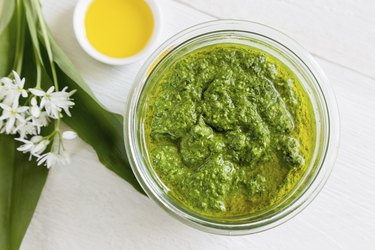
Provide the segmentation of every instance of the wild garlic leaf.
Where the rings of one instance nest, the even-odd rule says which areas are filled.
[[[73,129],[80,137],[94,148],[98,155],[100,161],[108,168],[130,183],[136,190],[143,192],[132,172],[125,152],[123,131],[122,116],[108,111],[100,104],[76,71],[73,65],[54,41],[48,34],[52,46],[53,58],[57,72],[57,78],[61,89],[66,86],[71,90],[76,89],[77,91],[74,95],[74,100],[76,104],[72,110],[72,117],[64,116],[63,121]],[[15,149],[21,145],[12,136],[0,135],[0,250],[19,250],[24,235],[31,220],[48,175],[48,170],[44,167],[38,167],[35,161],[29,161],[28,157]],[[52,76],[45,40],[39,27],[35,7],[40,8],[38,0],[4,0],[0,17],[0,77],[9,75],[15,67],[15,62],[17,38],[17,28],[20,20],[26,21],[24,32],[21,37],[24,41],[22,72],[18,72],[27,79],[27,88],[34,87],[29,85],[36,81],[38,68],[34,58],[38,58],[41,67],[39,69],[43,89],[50,87]],[[47,135],[53,128],[53,124],[42,133]]]
[[[131,168],[125,151],[123,129],[123,116],[108,111],[98,102],[86,84],[79,75],[73,65],[51,37],[52,50],[55,56],[54,58],[57,68],[57,75],[59,82],[72,89],[78,89],[74,95],[75,107],[71,110],[72,116],[63,118],[63,121],[74,130],[76,131],[80,138],[93,147],[97,154],[100,160],[106,167],[114,172],[131,184],[135,189],[142,193],[143,191],[136,179]]]
[[[28,156],[16,151],[16,143],[11,136],[4,135],[0,135],[0,223],[0,249],[5,250],[15,250],[19,248],[25,233],[30,222],[37,204],[48,174],[48,170],[44,167],[36,167],[36,163],[28,160]]]
[[[12,136],[4,135],[0,135],[0,250],[15,250],[19,248],[33,215],[47,178],[48,172],[47,168],[43,167],[37,167],[36,161],[29,161],[29,156],[15,150],[22,144],[15,141]],[[23,73],[29,81],[25,81],[27,85],[36,80],[35,66],[32,43],[27,28],[25,31],[25,45],[23,57],[24,61],[23,68]],[[7,32],[7,29],[12,30],[14,24],[12,20],[0,33],[0,47],[4,46],[3,41],[9,41],[9,44],[16,45],[15,38],[12,34]],[[12,69],[14,60],[8,60],[6,67],[9,71],[0,67],[0,72],[1,76],[9,74]],[[0,62],[4,62],[3,59],[8,57],[8,53],[0,53]],[[43,81],[50,81],[47,75],[43,73],[42,77]],[[44,134],[49,134],[53,126],[45,129]],[[10,0],[4,0],[5,5],[16,1]],[[4,16],[2,13],[0,19],[3,20]],[[10,9],[3,9],[3,11],[10,11]],[[25,18],[23,12],[20,14]]]
[[[37,31],[36,27],[37,25],[37,18],[35,13],[33,10],[33,2],[31,1],[24,1],[25,10],[25,14],[27,22],[28,29],[32,40],[33,47],[33,51],[40,62],[43,66],[42,56],[41,55],[40,48]]]
[[[14,44],[15,44],[16,35],[14,31],[16,29],[15,10],[15,1],[4,0],[1,7],[0,24],[0,77],[8,75],[12,69],[14,60],[15,52]]]

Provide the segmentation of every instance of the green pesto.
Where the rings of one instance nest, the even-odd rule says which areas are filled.
[[[203,215],[224,218],[259,213],[280,202],[302,178],[312,157],[315,143],[315,121],[309,98],[296,77],[283,63],[265,52],[244,45],[226,44],[217,44],[198,49],[180,58],[162,74],[147,100],[144,122],[146,144],[152,166],[163,183],[171,190],[170,194],[191,210]]]

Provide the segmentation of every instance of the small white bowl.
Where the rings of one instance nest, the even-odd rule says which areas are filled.
[[[154,29],[150,39],[145,47],[139,52],[131,57],[117,58],[112,57],[102,54],[91,45],[86,36],[85,19],[88,8],[94,0],[79,0],[75,8],[73,19],[73,26],[75,35],[80,45],[90,56],[99,61],[107,64],[114,65],[123,65],[133,63],[141,59],[151,51],[155,45],[160,34],[162,21],[160,8],[156,0],[144,0],[148,5],[153,15],[154,21]]]

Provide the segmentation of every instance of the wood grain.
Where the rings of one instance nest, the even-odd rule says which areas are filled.
[[[331,0],[327,1],[257,0],[252,1],[228,0],[183,0],[195,8],[211,14],[207,15],[188,6],[171,0],[160,0],[164,19],[163,32],[160,42],[186,27],[218,17],[244,18],[266,23],[282,30],[299,41],[312,52],[328,76],[335,91],[341,115],[341,146],[336,166],[326,186],[314,202],[298,216],[281,226],[261,234],[239,237],[226,237],[207,234],[190,228],[174,220],[149,200],[135,192],[128,184],[100,165],[93,150],[78,139],[67,146],[74,152],[71,165],[56,167],[52,169],[40,202],[22,246],[23,250],[46,249],[216,249],[370,249],[374,246],[375,223],[375,129],[375,91],[374,68],[375,51],[370,43],[374,43],[374,30],[371,26],[374,22],[374,4],[369,1],[347,1]],[[117,112],[123,112],[127,93],[142,62],[129,66],[112,67],[96,62],[84,53],[75,40],[72,28],[72,16],[75,0],[58,1],[42,0],[44,11],[51,30],[58,42],[74,63],[99,99],[111,110]]]

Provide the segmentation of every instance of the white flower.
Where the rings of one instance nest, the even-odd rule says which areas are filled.
[[[25,153],[29,152],[35,147],[34,143],[28,140],[21,138],[16,138],[15,140],[19,141],[23,143],[24,143],[24,144],[18,147],[17,150],[23,153]]]
[[[75,91],[67,92],[67,86],[60,91],[55,91],[55,87],[50,87],[47,91],[37,88],[24,90],[25,78],[22,78],[13,70],[13,79],[8,77],[0,78],[0,133],[13,134],[17,134],[20,136],[16,140],[22,143],[17,149],[18,151],[30,154],[30,161],[33,156],[37,158],[38,165],[44,164],[49,168],[58,163],[64,164],[69,163],[69,155],[65,150],[63,144],[63,140],[70,140],[76,138],[77,134],[71,131],[60,132],[60,127],[56,127],[50,134],[44,137],[40,135],[42,127],[49,126],[50,118],[57,119],[62,118],[63,112],[71,117],[70,110],[75,104],[71,98]],[[26,100],[25,106],[20,106],[20,97],[27,98],[29,91],[31,94],[30,98]],[[27,136],[32,136],[31,139]],[[49,149],[46,153],[47,148]]]
[[[75,90],[66,93],[67,87],[63,88],[62,91],[54,92],[54,87],[50,87],[46,92],[42,90],[38,89],[30,89],[30,92],[36,96],[42,97],[40,105],[40,108],[45,108],[45,109],[47,113],[51,118],[56,119],[60,117],[60,114],[63,109],[67,115],[71,116],[69,109],[70,108],[75,104],[71,101],[70,96],[74,94]]]
[[[38,157],[37,162],[38,160],[38,166],[42,165],[43,164],[49,168],[50,168],[55,165],[59,162],[59,159],[58,155],[52,152],[48,152],[50,153],[43,154],[42,156]]]
[[[71,114],[69,110],[73,105],[74,107],[74,102],[72,102],[70,98],[76,91],[76,90],[71,91],[66,93],[67,87],[64,87],[60,92],[56,92],[51,94],[51,100],[61,109],[63,109],[68,116],[71,116]]]
[[[39,157],[46,149],[50,142],[49,140],[48,140],[37,138],[33,141],[34,136],[31,140],[34,143],[35,147],[29,152],[34,156],[35,156]]]
[[[33,124],[36,128],[38,134],[40,134],[40,131],[42,127],[46,127],[48,125],[49,121],[49,117],[46,111],[40,113],[39,117],[34,117],[33,115],[31,119]]]
[[[40,155],[45,151],[50,142],[49,140],[44,139],[44,137],[40,136],[33,136],[30,141],[22,138],[16,138],[16,140],[21,142],[24,143],[24,144],[17,148],[17,150],[24,153],[28,153],[29,152],[31,156],[40,157],[42,157]]]
[[[0,106],[3,110],[2,116],[0,116],[0,120],[6,120],[5,129],[6,134],[11,134],[15,132],[14,127],[17,121],[22,122],[20,123],[25,122],[24,114],[28,109],[28,107],[24,106],[18,106],[18,102],[14,102],[12,106],[7,105],[3,103],[0,103]]]
[[[34,124],[32,120],[33,117],[30,117],[30,116],[26,118],[24,122],[16,121],[16,123],[17,127],[16,127],[14,132],[19,134],[20,136],[20,138],[24,138],[28,135],[36,135],[37,133],[37,128]]]
[[[35,117],[38,118],[40,116],[41,110],[37,103],[37,101],[35,97],[32,97],[31,101],[30,104],[31,102],[30,114]]]
[[[63,131],[62,137],[63,139],[70,140],[75,139],[77,137],[77,133],[76,133],[73,131],[65,131],[64,133]]]
[[[2,103],[9,105],[10,105],[15,102],[18,102],[19,98],[19,96],[21,96],[25,98],[28,96],[27,92],[24,88],[25,80],[25,78],[21,79],[19,75],[14,71],[13,72],[14,80],[11,79],[7,77],[5,77],[0,80],[2,84],[0,99],[3,99]]]

